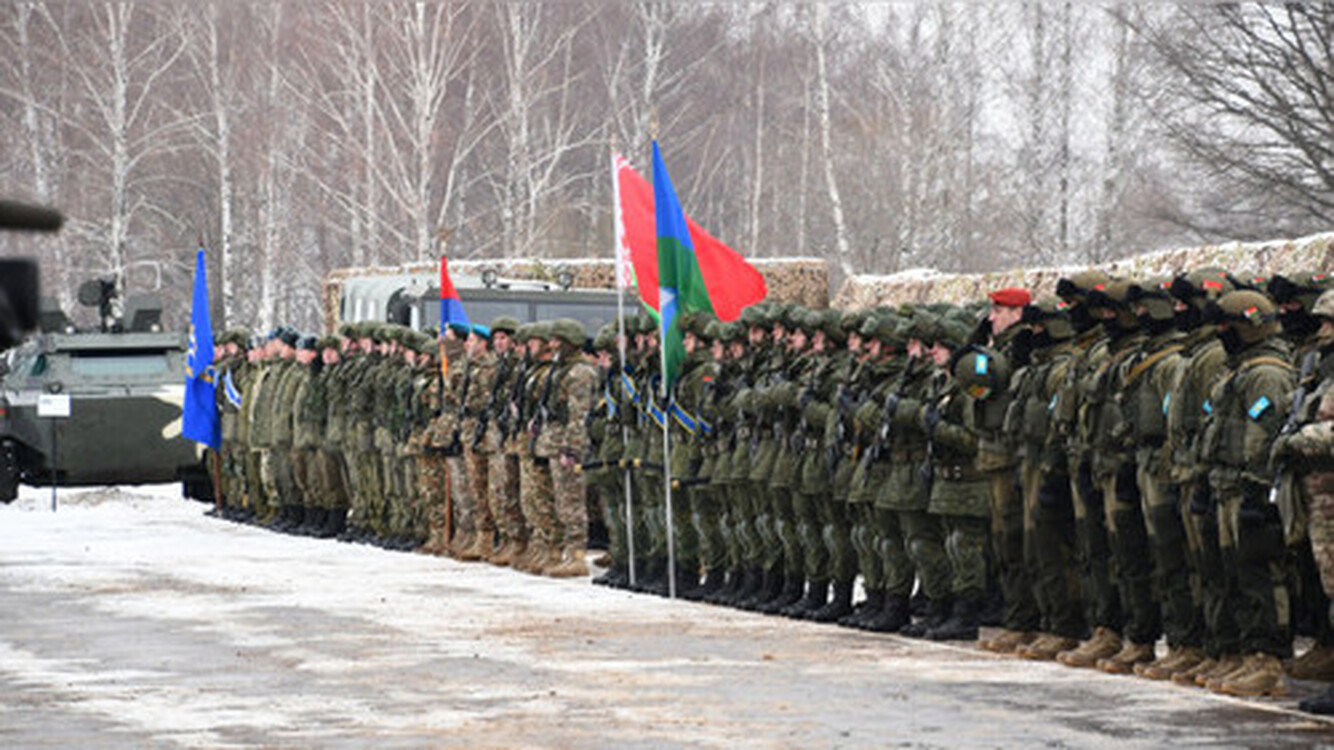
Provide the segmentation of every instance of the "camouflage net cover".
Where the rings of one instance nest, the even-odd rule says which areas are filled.
[[[1208,266],[1218,266],[1241,278],[1305,271],[1334,271],[1334,231],[1296,239],[1246,243],[1240,242],[1146,253],[1096,266],[1113,275],[1142,279],[1158,276],[1173,276],[1186,270]],[[1026,287],[1039,299],[1053,295],[1058,279],[1080,269],[1072,267],[1025,269],[979,274],[944,274],[930,269],[914,269],[890,275],[855,276],[845,282],[835,297],[833,305],[842,308],[858,308],[907,303],[951,302],[959,304],[985,299],[988,291],[1008,287]]]
[[[555,282],[559,273],[566,270],[573,275],[573,288],[612,289],[615,282],[615,262],[610,259],[521,259],[449,261],[451,277],[480,276],[484,270],[493,269],[503,278]],[[770,301],[797,302],[811,308],[829,307],[830,286],[827,263],[818,258],[773,258],[748,260],[764,275]],[[398,275],[439,275],[438,262],[429,261],[398,266],[380,266],[335,269],[325,277],[323,292],[324,316],[327,331],[337,327],[342,281],[347,278]]]

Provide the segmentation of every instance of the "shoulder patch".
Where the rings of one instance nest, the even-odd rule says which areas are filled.
[[[980,375],[986,375],[988,371],[988,356],[979,353],[975,358],[975,374]]]
[[[1258,420],[1272,407],[1272,403],[1267,397],[1262,396],[1253,403],[1248,410],[1248,414],[1252,420]]]

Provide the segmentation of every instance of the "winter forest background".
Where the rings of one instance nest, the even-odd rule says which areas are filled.
[[[436,258],[611,256],[610,148],[621,150],[647,177],[648,145],[654,126],[685,209],[720,238],[750,257],[821,256],[836,277],[925,266],[951,271],[1094,262],[1154,249],[1227,239],[1272,238],[1328,230],[1334,208],[1334,9],[1327,5],[1006,3],[584,2],[293,2],[10,2],[0,14],[0,196],[59,206],[68,222],[58,237],[0,236],[0,255],[35,254],[42,262],[44,289],[73,312],[76,285],[88,277],[113,274],[130,292],[161,290],[173,325],[185,326],[194,251],[201,239],[208,249],[215,322],[266,327],[278,321],[316,327],[320,279],[331,268]]]

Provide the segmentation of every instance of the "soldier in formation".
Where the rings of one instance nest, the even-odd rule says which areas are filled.
[[[996,289],[982,305],[916,304],[848,312],[761,303],[729,323],[691,312],[680,319],[687,361],[668,393],[662,383],[657,322],[643,315],[593,333],[574,320],[450,327],[440,337],[386,324],[352,324],[321,340],[280,329],[259,341],[233,330],[220,335],[221,513],[286,531],[412,549],[562,578],[586,576],[589,518],[601,516],[609,533],[609,563],[595,583],[873,631],[939,640],[979,640],[981,625],[998,625],[978,646],[996,652],[1247,696],[1282,695],[1291,677],[1334,681],[1333,544],[1333,427],[1334,284],[1317,273],[1243,280],[1209,267],[1173,277],[1126,279],[1091,270],[1063,278],[1052,298],[1035,300],[1026,289]],[[1334,713],[1333,692],[1303,702],[1306,710]],[[1311,651],[1292,659],[1298,629],[1316,637]]]

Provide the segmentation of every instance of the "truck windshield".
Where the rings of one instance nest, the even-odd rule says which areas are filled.
[[[165,372],[169,366],[166,352],[159,350],[121,351],[91,351],[71,353],[71,368],[75,374],[87,376],[120,376],[153,375]]]

